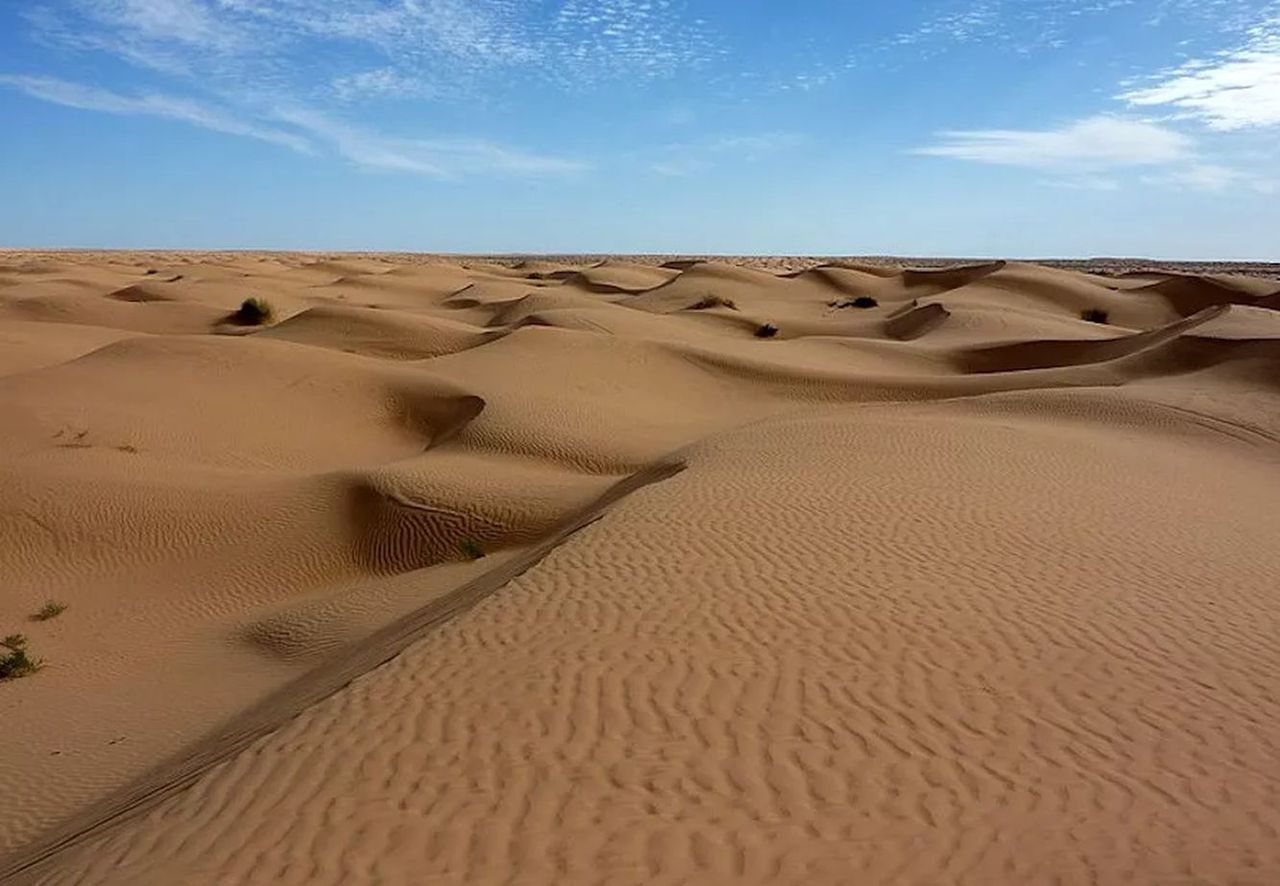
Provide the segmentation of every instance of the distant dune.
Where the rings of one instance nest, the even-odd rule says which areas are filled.
[[[1263,265],[775,258],[107,252],[0,252],[0,632],[44,667],[0,684],[7,736],[0,753],[0,882],[45,884],[388,883],[1280,884],[1280,267]]]

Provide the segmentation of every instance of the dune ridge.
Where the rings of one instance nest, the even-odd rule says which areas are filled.
[[[0,686],[18,736],[0,755],[0,881],[19,883],[327,882],[1140,883],[1241,883],[1280,879],[1280,743],[1275,739],[1280,532],[1271,516],[1280,465],[1280,282],[1262,277],[1148,268],[1121,275],[1011,261],[904,267],[881,261],[452,258],[376,255],[1,252],[0,266],[0,585],[10,632],[23,631],[46,669]],[[227,322],[242,299],[267,299],[274,315],[259,327]],[[50,622],[25,619],[52,598],[68,608]]]

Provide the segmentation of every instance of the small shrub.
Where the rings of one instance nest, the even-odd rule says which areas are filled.
[[[260,325],[270,322],[273,316],[273,310],[268,302],[261,298],[251,297],[243,301],[240,307],[232,316],[233,321],[242,325]]]
[[[716,295],[708,294],[695,303],[690,306],[688,310],[705,310],[719,307],[723,307],[732,310],[737,310],[736,303],[731,299]]]
[[[46,621],[55,618],[66,610],[66,604],[56,601],[50,600],[43,605],[40,610],[31,616],[32,621]]]
[[[1105,310],[1097,308],[1089,308],[1081,312],[1081,318],[1088,322],[1103,324],[1107,324],[1109,320],[1109,313]]]
[[[485,553],[478,543],[473,539],[468,538],[463,540],[459,546],[461,552],[471,560],[478,560],[484,557]]]
[[[759,338],[773,338],[778,334],[779,330],[776,326],[770,323],[764,323],[757,328],[754,335]]]
[[[20,634],[13,634],[5,637],[0,645],[8,652],[0,657],[0,682],[27,676],[36,672],[43,666],[43,662],[31,658],[26,651],[26,637]]]
[[[862,309],[868,309],[877,307],[879,303],[874,297],[864,295],[849,299],[841,299],[830,303],[830,306],[839,309],[852,307]]]

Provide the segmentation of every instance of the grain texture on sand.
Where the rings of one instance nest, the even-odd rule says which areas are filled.
[[[0,878],[17,883],[517,883],[1258,884],[1280,882],[1280,593],[1280,382],[1280,337],[1269,279],[1163,274],[1113,278],[1009,261],[924,272],[849,263],[773,271],[714,262],[460,262],[385,256],[7,255],[0,269],[0,333],[19,344],[0,385],[0,594],[47,669],[0,687],[14,741],[0,750]],[[275,322],[247,330],[224,322],[243,293],[269,298]],[[621,479],[678,462],[685,471],[636,490]],[[49,597],[71,605],[50,622],[25,621]],[[732,301],[735,309],[686,310],[708,296]],[[831,307],[862,294],[878,301],[866,311]],[[1114,318],[1110,327],[1080,319],[1095,306]],[[596,523],[577,525],[603,500],[613,505]],[[762,322],[780,327],[776,340],[753,337]]]
[[[222,882],[342,883],[356,881],[519,882],[1173,882],[1238,881],[1280,869],[1273,814],[1280,797],[1279,707],[1268,679],[1280,664],[1273,640],[1280,557],[1272,521],[1274,466],[1208,432],[1168,437],[1139,409],[1119,432],[1105,414],[1082,416],[1046,397],[1031,402],[884,408],[766,423],[694,446],[686,474],[638,494],[480,607],[298,719],[123,832],[84,846],[50,882],[179,882],[203,875]],[[1222,496],[1234,503],[1205,521],[1202,501]]]

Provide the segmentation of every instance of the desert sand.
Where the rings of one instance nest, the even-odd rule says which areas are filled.
[[[444,258],[426,255],[0,252],[0,634],[22,633],[41,670],[0,684],[0,881],[48,884],[1257,884],[1280,883],[1280,284],[1269,267],[1173,269],[993,262],[935,267],[878,261]],[[255,325],[232,318],[246,297],[265,299],[273,316]],[[49,600],[67,606],[56,618],[31,619]]]

